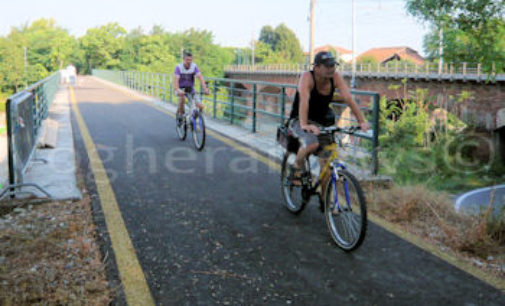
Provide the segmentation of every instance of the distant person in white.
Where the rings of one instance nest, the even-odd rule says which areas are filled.
[[[75,85],[76,75],[76,70],[75,66],[71,63],[66,67],[65,75],[66,73],[65,83]]]

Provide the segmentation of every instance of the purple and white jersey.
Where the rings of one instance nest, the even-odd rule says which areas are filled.
[[[180,88],[187,87],[193,87],[194,85],[194,80],[196,74],[197,76],[200,72],[196,64],[192,62],[190,66],[187,70],[182,63],[176,66],[174,74],[179,77],[179,86]]]

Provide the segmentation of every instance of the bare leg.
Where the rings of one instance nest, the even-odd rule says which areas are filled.
[[[298,168],[303,168],[305,159],[312,153],[314,153],[317,149],[319,145],[318,143],[314,143],[305,147],[301,147],[298,151],[296,158],[295,165]]]
[[[178,114],[183,114],[184,112],[184,104],[185,100],[184,96],[179,96],[178,112]]]

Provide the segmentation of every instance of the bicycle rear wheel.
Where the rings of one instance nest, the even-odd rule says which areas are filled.
[[[336,245],[345,251],[351,251],[359,247],[364,240],[366,234],[367,224],[367,218],[366,201],[360,185],[356,178],[351,174],[345,170],[339,170],[339,179],[330,178],[327,184],[325,199],[325,217],[329,231]]]
[[[300,186],[294,185],[291,178],[292,172],[292,168],[291,164],[294,163],[296,156],[294,153],[286,152],[283,158],[281,169],[281,185],[282,193],[285,205],[289,211],[295,214],[299,214],[305,207],[310,197],[306,186]]]
[[[187,132],[187,126],[186,121],[184,117],[180,118],[176,118],[176,131],[178,136],[180,140],[185,140]]]
[[[205,144],[206,134],[205,123],[203,115],[200,113],[198,113],[191,123],[192,125],[192,133],[194,144],[197,150],[200,151],[202,150]]]

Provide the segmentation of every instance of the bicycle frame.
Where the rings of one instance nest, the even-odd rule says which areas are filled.
[[[321,170],[316,182],[312,188],[311,186],[311,191],[315,191],[322,182],[328,171],[332,171],[331,176],[332,182],[334,189],[335,204],[339,212],[343,211],[342,210],[338,198],[337,185],[337,181],[339,177],[338,170],[339,169],[345,170],[346,168],[344,164],[338,161],[337,143],[333,143],[324,147],[324,151],[331,151],[332,153]],[[346,202],[350,203],[348,184],[346,180],[344,183]],[[352,208],[349,204],[349,210],[353,211]]]
[[[193,129],[196,129],[196,119],[195,121],[196,116],[194,114],[195,112],[199,112],[199,110],[196,105],[197,95],[196,93],[185,93],[185,97],[189,103],[188,110],[189,110],[186,115],[186,121],[191,120]]]

